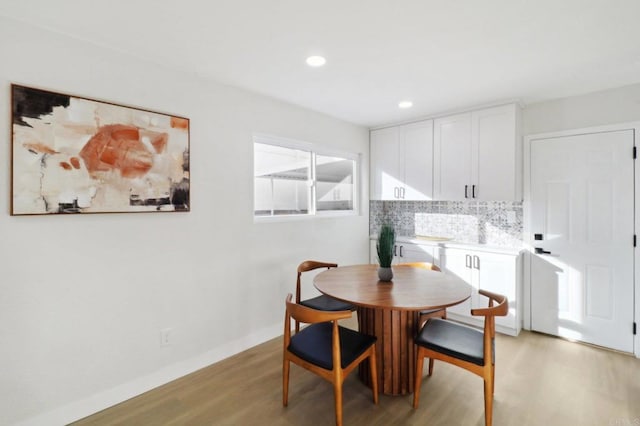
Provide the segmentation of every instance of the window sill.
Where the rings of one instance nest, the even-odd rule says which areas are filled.
[[[359,216],[361,213],[354,211],[333,211],[331,212],[323,212],[314,214],[302,215],[289,215],[267,216],[254,216],[254,223],[276,223],[287,222],[304,221],[318,219],[323,219],[344,217]]]

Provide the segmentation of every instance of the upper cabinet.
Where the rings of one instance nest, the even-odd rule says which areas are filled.
[[[433,121],[427,120],[416,123],[371,131],[370,148],[371,161],[370,198],[374,200],[432,200],[433,180],[432,168],[433,160]]]
[[[434,200],[457,200],[471,197],[471,171],[472,155],[471,132],[471,113],[465,113],[434,120],[434,162],[433,166],[434,178]]]
[[[522,169],[522,156],[519,127],[519,108],[515,103],[441,118],[434,120],[433,184],[433,198],[439,200],[463,200],[467,199],[488,200],[511,200],[518,201],[522,199],[521,179]]]

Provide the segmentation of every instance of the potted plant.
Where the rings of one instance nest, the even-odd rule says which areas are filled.
[[[395,230],[390,224],[383,224],[380,230],[376,246],[379,264],[378,274],[381,281],[391,281],[393,277],[391,266],[394,254],[395,238]]]

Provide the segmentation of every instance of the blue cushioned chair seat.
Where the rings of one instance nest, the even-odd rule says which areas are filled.
[[[291,337],[291,341],[288,350],[304,360],[328,370],[333,370],[332,347],[332,323],[324,322],[310,325]],[[375,337],[363,334],[340,326],[339,331],[341,350],[341,362],[342,368],[345,368],[370,347],[376,341]]]
[[[300,302],[300,304],[308,307],[314,309],[324,311],[350,311],[355,309],[353,305],[324,295],[321,295],[314,298],[305,300]]]
[[[483,332],[477,329],[445,320],[432,318],[427,321],[422,329],[415,338],[415,343],[429,349],[466,361],[482,366],[484,365],[483,342]]]

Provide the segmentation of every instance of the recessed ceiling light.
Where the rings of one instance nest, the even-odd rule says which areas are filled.
[[[306,59],[306,63],[310,66],[313,67],[319,67],[325,65],[326,61],[325,57],[319,56],[311,56]]]
[[[410,108],[414,105],[413,104],[411,101],[402,101],[398,103],[398,107],[403,109]]]

